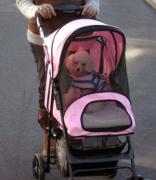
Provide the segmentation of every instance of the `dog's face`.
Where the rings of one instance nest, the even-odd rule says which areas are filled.
[[[88,74],[94,70],[94,62],[92,58],[90,56],[87,51],[79,51],[74,54],[73,54],[68,57],[67,58],[65,62],[67,69],[72,77],[80,77],[84,76]]]

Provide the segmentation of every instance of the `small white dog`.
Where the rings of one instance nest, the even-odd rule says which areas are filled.
[[[73,102],[77,99],[85,95],[96,92],[103,91],[106,85],[106,80],[102,75],[98,74],[95,70],[95,66],[93,58],[90,56],[88,52],[83,50],[80,50],[75,53],[76,54],[71,54],[70,56],[65,59],[65,65],[69,73],[69,74],[72,78],[72,84],[70,88],[67,93],[66,93],[64,98],[65,106],[66,107],[67,107]],[[95,107],[89,107],[93,110],[90,111],[94,111]],[[97,106],[98,103],[93,103],[94,105],[92,106]]]

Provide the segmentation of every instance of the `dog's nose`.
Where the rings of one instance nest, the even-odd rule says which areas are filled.
[[[81,71],[80,70],[80,68],[77,68],[77,72]]]

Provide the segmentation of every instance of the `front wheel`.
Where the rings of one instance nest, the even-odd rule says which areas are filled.
[[[33,175],[35,179],[40,180],[45,180],[45,162],[42,155],[40,154],[35,154],[33,160],[32,166],[33,170]]]

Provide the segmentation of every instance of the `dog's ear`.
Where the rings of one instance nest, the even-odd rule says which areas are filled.
[[[65,62],[65,66],[69,73],[71,74],[73,66],[74,54],[69,55],[67,58],[66,57],[64,64]]]

